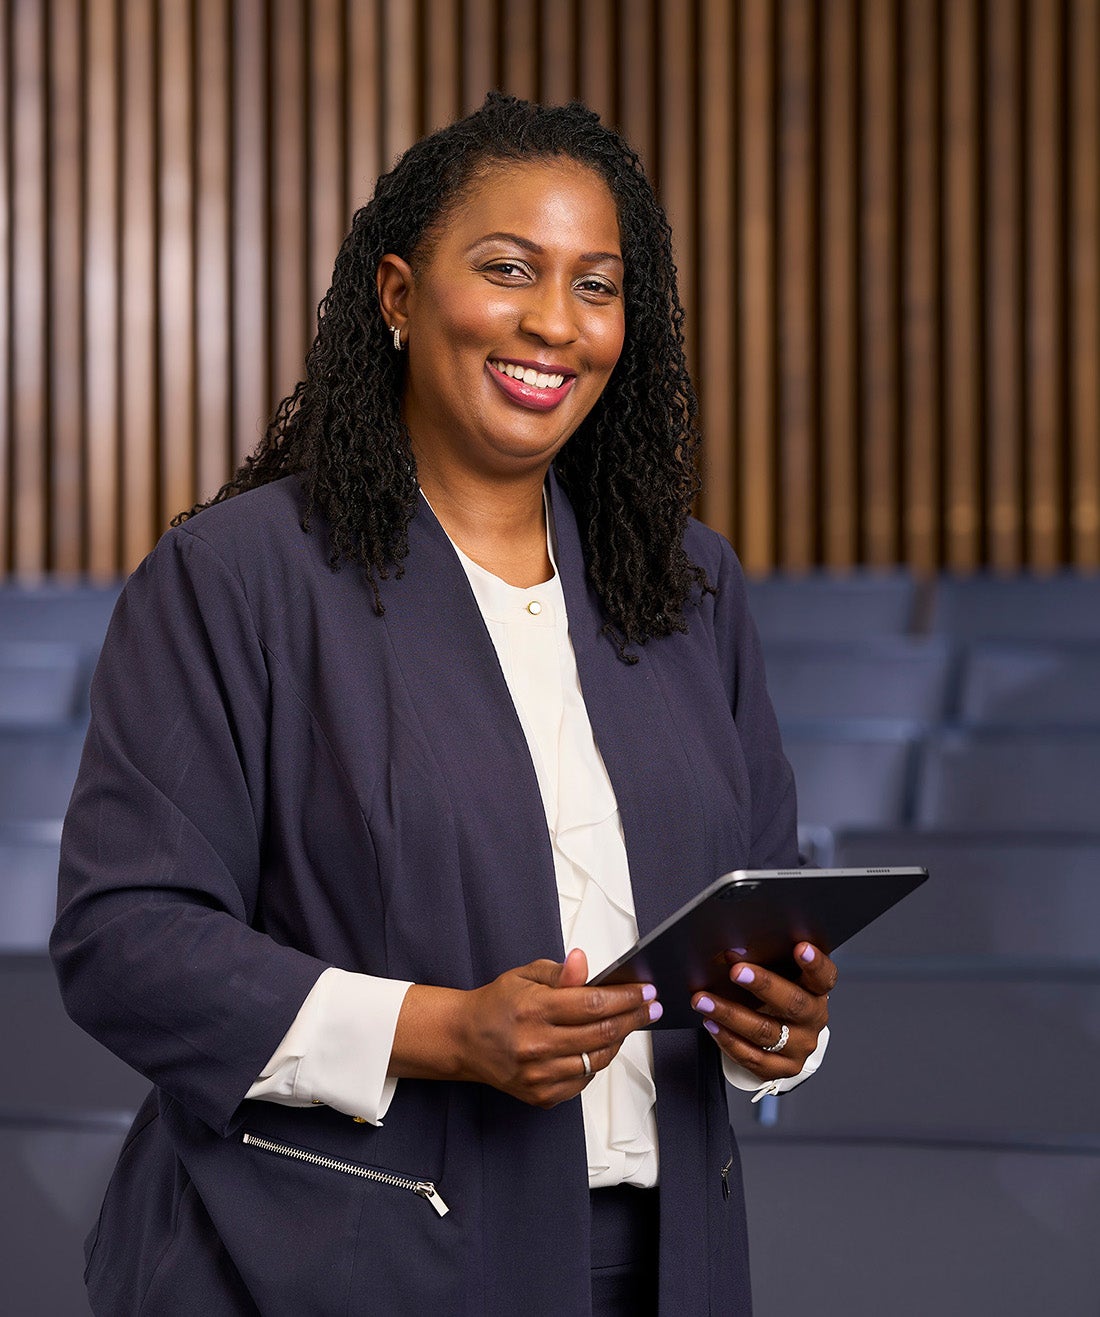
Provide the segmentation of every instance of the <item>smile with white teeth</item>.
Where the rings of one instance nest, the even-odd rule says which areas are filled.
[[[498,360],[491,360],[489,364],[494,369],[500,373],[524,383],[542,389],[557,389],[563,385],[565,378],[564,374],[549,374],[538,372],[531,368],[525,368],[511,363]]]

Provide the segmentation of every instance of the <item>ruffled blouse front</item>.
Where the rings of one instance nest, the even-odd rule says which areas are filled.
[[[473,562],[455,546],[491,637],[529,746],[542,797],[552,849],[565,949],[583,948],[593,974],[614,960],[637,941],[637,924],[621,822],[615,795],[591,728],[580,686],[559,576],[529,589],[511,586]],[[626,1183],[649,1187],[657,1183],[658,1157],[651,1039],[645,1031],[631,1033],[610,1065],[599,1071],[581,1094],[591,1188]]]

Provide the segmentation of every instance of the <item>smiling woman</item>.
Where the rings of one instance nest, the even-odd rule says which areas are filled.
[[[531,585],[549,577],[541,491],[547,468],[600,399],[622,352],[625,330],[623,271],[617,208],[607,185],[596,171],[562,158],[488,166],[413,264],[390,252],[382,258],[376,279],[383,315],[404,338],[408,355],[403,411],[423,492],[452,539],[476,560],[514,585]],[[496,512],[484,505],[481,490],[505,505]],[[526,579],[528,564],[538,557],[535,581]],[[514,514],[527,512],[526,537]]]
[[[729,544],[691,519],[697,441],[668,226],[634,152],[582,105],[549,109],[493,94],[478,112],[414,145],[382,179],[342,245],[302,381],[281,405],[257,451],[211,501],[182,515],[124,589],[93,684],[91,727],[63,838],[59,915],[51,949],[73,1018],[153,1080],[89,1241],[88,1292],[97,1314],[411,1314],[749,1313],[744,1202],[722,1080],[758,1093],[784,1091],[814,1072],[825,1047],[833,962],[801,943],[797,985],[740,962],[729,972],[758,999],[695,995],[701,1028],[648,1032],[664,1009],[650,983],[588,988],[588,979],[722,872],[796,863],[794,788],[768,697],[740,569]]]

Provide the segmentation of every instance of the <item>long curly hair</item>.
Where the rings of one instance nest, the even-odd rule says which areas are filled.
[[[562,158],[588,166],[604,179],[616,203],[624,261],[625,341],[620,358],[600,399],[556,457],[554,465],[577,514],[589,578],[601,601],[609,633],[626,662],[636,661],[626,647],[687,628],[683,610],[693,596],[710,590],[704,572],[687,557],[681,540],[698,486],[696,401],[683,354],[683,324],[668,222],[634,150],[585,106],[545,107],[493,92],[477,111],[415,143],[377,183],[372,199],[357,212],[336,260],[331,287],[320,304],[317,334],[306,358],[305,377],[280,404],[256,450],[213,498],[178,515],[173,525],[234,495],[295,473],[304,488],[303,530],[318,511],[328,523],[331,566],[359,564],[372,588],[376,612],[384,611],[377,582],[401,574],[418,493],[415,459],[401,413],[405,364],[395,351],[377,301],[375,275],[383,254],[394,252],[415,268],[448,216],[487,171],[510,162]]]

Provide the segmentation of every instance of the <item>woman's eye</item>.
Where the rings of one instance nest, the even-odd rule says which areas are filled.
[[[613,285],[601,279],[587,279],[582,281],[578,286],[581,291],[606,296],[615,296],[617,291]]]
[[[522,277],[526,272],[525,266],[517,262],[504,261],[494,263],[487,267],[489,271],[500,274],[507,278],[516,277]]]

